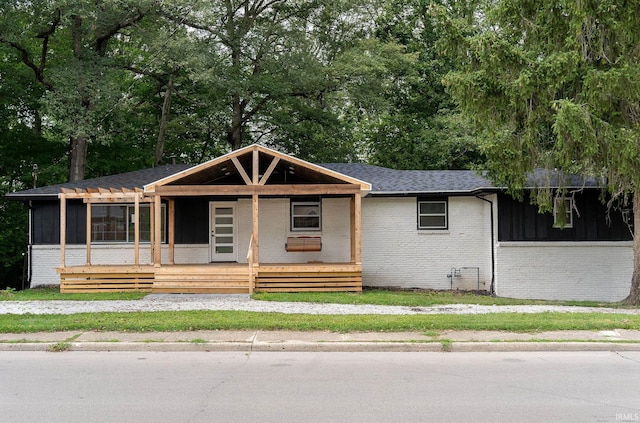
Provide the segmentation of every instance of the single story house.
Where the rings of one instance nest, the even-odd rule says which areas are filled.
[[[553,213],[542,214],[528,201],[516,201],[477,172],[395,170],[359,163],[313,164],[259,145],[252,145],[196,166],[174,165],[11,193],[6,197],[29,203],[29,286],[60,284],[63,292],[98,290],[137,290],[174,293],[280,291],[359,291],[364,287],[487,290],[503,297],[616,301],[628,295],[633,264],[632,237],[622,212],[610,211],[599,201],[600,190],[596,181],[575,180],[576,192]]]

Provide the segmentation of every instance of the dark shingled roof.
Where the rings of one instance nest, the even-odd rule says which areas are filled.
[[[397,170],[359,163],[331,163],[320,165],[329,169],[364,181],[372,184],[372,194],[401,194],[470,193],[495,189],[494,185],[487,179],[481,176],[476,171],[462,170]]]
[[[326,168],[371,184],[372,188],[371,195],[469,194],[502,190],[474,171],[464,170],[396,170],[360,163],[330,163],[319,165]],[[192,165],[169,165],[121,174],[38,188],[7,194],[7,198],[24,200],[54,198],[64,188],[74,189],[99,188],[131,189],[142,188],[146,185],[187,169]],[[538,170],[529,177],[531,185],[535,187],[548,179],[552,184],[560,182],[559,172]],[[565,186],[592,188],[600,186],[594,178],[580,178],[570,176],[563,178]]]
[[[182,171],[192,166],[190,165],[180,164],[178,165],[168,165],[136,171],[73,182],[54,185],[31,189],[7,194],[7,198],[20,199],[55,198],[60,193],[62,188],[74,189],[77,188],[83,189],[90,188],[110,188],[119,189],[124,188],[128,189],[141,188],[150,183]]]

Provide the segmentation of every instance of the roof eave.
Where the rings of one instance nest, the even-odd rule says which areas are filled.
[[[471,190],[435,190],[399,191],[376,191],[374,190],[369,193],[370,196],[409,196],[432,195],[465,195],[472,196],[484,193],[494,193],[503,191],[503,188],[490,187],[485,188],[478,188]]]
[[[44,200],[54,200],[58,198],[58,193],[44,194],[27,194],[9,193],[4,195],[7,200],[16,201],[21,201]]]

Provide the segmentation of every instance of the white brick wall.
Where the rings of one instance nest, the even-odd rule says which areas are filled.
[[[480,267],[480,289],[488,289],[491,281],[491,229],[489,204],[475,197],[450,197],[448,201],[449,230],[417,230],[417,201],[415,197],[400,197],[396,198],[363,198],[363,286],[391,286],[407,288],[450,289],[450,280],[447,276],[452,268],[473,267]],[[461,271],[461,277],[453,279],[453,289],[477,289],[477,273],[475,269],[466,269]],[[488,198],[495,201],[495,196]]]
[[[56,270],[60,265],[60,250],[59,245],[34,245],[32,251],[32,278],[31,287],[59,284],[60,280]],[[133,244],[129,245],[118,244],[120,245],[92,245],[91,252],[91,264],[113,264],[134,265],[134,249]],[[208,263],[208,245],[176,245],[175,252],[175,263]],[[86,247],[82,245],[65,245],[65,262],[69,266],[86,264]],[[142,245],[140,249],[140,264],[150,264],[150,251],[148,245]],[[166,263],[168,259],[168,247],[163,244],[162,253],[162,261]]]
[[[290,211],[290,199],[261,199],[259,205],[260,212],[259,221],[260,261],[266,263],[304,263],[312,261],[335,262],[350,262],[350,203],[348,198],[328,198],[322,200],[322,231],[291,232],[289,219]],[[251,200],[239,200],[237,210],[239,253],[238,262],[245,262],[251,231]],[[286,252],[285,246],[287,236],[322,236],[322,250],[318,252]]]
[[[628,296],[633,268],[633,257],[632,242],[501,242],[497,249],[497,275],[496,292],[498,296],[504,297],[557,300],[574,300],[619,301]]]

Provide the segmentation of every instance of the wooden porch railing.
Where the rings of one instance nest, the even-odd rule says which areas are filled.
[[[60,276],[60,293],[107,292],[124,292],[131,291],[152,292],[154,280],[154,268],[151,266],[97,266],[80,266],[63,268],[57,269]]]

